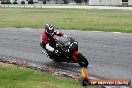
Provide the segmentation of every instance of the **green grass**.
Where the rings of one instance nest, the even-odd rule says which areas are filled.
[[[79,83],[79,81],[74,80],[66,78],[58,77],[52,75],[46,74],[48,73],[43,73],[39,71],[29,69],[25,68],[22,68],[14,66],[12,67],[0,67],[0,88],[83,88]],[[94,87],[86,87],[89,88],[96,88]]]
[[[0,8],[0,27],[13,27],[22,28],[26,27],[35,28],[42,28],[44,24],[49,23],[50,23],[54,24],[57,28],[64,29],[68,29],[83,30],[87,30],[106,31],[113,31],[128,32],[132,32],[132,11],[126,10],[106,10],[88,9],[29,9],[11,8]]]

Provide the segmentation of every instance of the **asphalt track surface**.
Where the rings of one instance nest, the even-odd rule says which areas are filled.
[[[91,76],[103,79],[131,79],[132,81],[132,34],[130,33],[116,33],[104,32],[88,31],[84,31],[66,30],[59,30],[70,36],[72,36],[76,38],[76,39],[79,43],[79,49],[82,54],[87,58],[90,64],[90,66],[88,68],[90,75]],[[3,55],[17,57],[24,59],[30,60],[42,63],[48,66],[49,66],[61,69],[68,70],[76,72],[80,72],[81,69],[79,65],[74,63],[75,64],[65,63],[56,63],[46,57],[45,55],[41,54],[41,48],[39,45],[40,40],[40,36],[43,31],[42,29],[26,29],[6,28],[0,28],[0,55]]]

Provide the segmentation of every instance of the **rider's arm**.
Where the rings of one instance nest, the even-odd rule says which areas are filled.
[[[47,44],[48,42],[48,38],[45,32],[43,32],[41,38],[41,43],[43,41],[44,44]]]
[[[55,31],[55,35],[59,36],[63,36],[65,34],[63,32]]]
[[[54,48],[49,45],[48,41],[48,37],[45,32],[43,34],[42,32],[41,41],[42,43],[42,40],[45,45],[45,48],[50,51],[54,51]]]

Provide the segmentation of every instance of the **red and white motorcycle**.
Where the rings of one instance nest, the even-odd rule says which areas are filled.
[[[77,63],[82,67],[87,67],[88,66],[88,62],[86,58],[84,57],[86,56],[84,56],[79,52],[78,47],[78,42],[72,37],[67,36],[63,36],[59,38],[54,38],[56,43],[54,48],[59,52],[57,53],[51,53],[49,54],[49,52],[45,52],[48,53],[48,55],[52,55],[53,58],[49,58],[52,59],[53,61],[60,62],[64,62],[73,63]]]

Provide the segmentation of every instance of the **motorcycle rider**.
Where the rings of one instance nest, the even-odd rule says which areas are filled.
[[[53,35],[61,36],[59,37],[64,36],[64,33],[63,32],[59,32],[56,30],[55,29],[53,25],[51,24],[46,24],[45,27],[45,31],[42,33],[40,45],[42,48],[46,50],[49,58],[53,58],[53,57],[51,53],[56,53],[57,55],[58,52],[59,51],[54,49],[55,45],[55,41],[53,37],[55,36]]]

